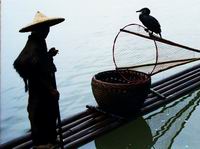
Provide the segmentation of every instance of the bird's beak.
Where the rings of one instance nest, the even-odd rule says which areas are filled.
[[[137,10],[139,11],[135,11],[137,12],[141,12],[141,10]]]

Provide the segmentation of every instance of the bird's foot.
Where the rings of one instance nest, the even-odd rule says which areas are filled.
[[[155,37],[153,34],[153,32],[149,32],[149,36],[151,37]]]
[[[149,33],[149,31],[146,27],[144,30]]]
[[[153,36],[153,32],[146,28],[144,30],[148,33],[151,38]]]

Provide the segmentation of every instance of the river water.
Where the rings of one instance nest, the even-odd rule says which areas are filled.
[[[57,85],[60,92],[60,103],[61,117],[65,118],[85,109],[86,104],[96,105],[96,103],[92,94],[90,82],[93,75],[104,70],[114,69],[114,65],[112,59],[112,46],[114,38],[120,28],[130,23],[137,23],[141,24],[135,11],[143,7],[149,7],[154,15],[159,21],[162,27],[162,37],[199,49],[200,29],[199,22],[200,24],[200,0],[187,1],[175,0],[164,1],[152,0],[148,1],[142,0],[138,1],[128,0],[69,0],[50,1],[46,0],[31,0],[27,1],[19,0],[18,1],[6,0],[1,3],[1,138],[1,143],[5,142],[24,134],[28,131],[30,127],[26,110],[27,102],[27,95],[24,91],[24,86],[23,82],[13,68],[12,63],[26,43],[28,33],[19,33],[18,30],[22,27],[31,22],[37,10],[39,10],[48,16],[57,16],[66,18],[66,21],[56,26],[52,27],[47,39],[48,48],[55,47],[59,49],[59,53],[54,60],[58,70],[56,74],[57,80]],[[157,116],[148,118],[148,115],[122,128],[122,130],[117,130],[104,138],[100,138],[82,147],[83,148],[106,148],[106,143],[114,142],[114,139],[104,141],[116,134],[122,134],[130,129],[133,131],[137,130],[137,123],[144,124],[144,129],[148,129],[146,135],[151,129],[151,136],[156,140],[155,148],[162,148],[162,143],[169,135],[163,135],[160,137],[158,133],[163,132],[166,134],[172,130],[167,129],[163,129],[162,124],[158,126],[153,125],[164,115],[169,114],[176,115],[176,112],[185,106],[190,100],[199,98],[199,91],[196,92],[189,94],[185,100],[181,100],[180,107],[175,111],[170,112],[170,108],[166,110],[168,112],[158,112]],[[184,126],[180,128],[176,124],[176,130],[183,129],[183,133],[174,132],[174,136],[180,136],[176,141],[166,142],[168,147],[179,148],[181,145],[181,141],[189,141],[189,143],[185,143],[183,148],[193,148],[198,146],[194,142],[200,139],[200,130],[197,126],[200,122],[199,116],[200,112],[200,108],[195,106],[195,112]],[[129,143],[128,139],[126,135],[119,140],[123,143],[123,148],[130,148],[134,142]],[[172,73],[171,71],[164,73],[154,78],[155,80],[160,79]],[[162,121],[170,121],[170,118]],[[195,99],[195,104],[199,105]],[[117,147],[111,145],[113,149]],[[191,135],[192,131],[196,134]],[[188,140],[194,140],[192,143]]]

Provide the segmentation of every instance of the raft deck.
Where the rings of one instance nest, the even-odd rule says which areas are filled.
[[[75,115],[65,119],[61,121],[63,140],[64,144],[64,148],[68,149],[72,149],[77,148],[93,140],[99,136],[105,134],[105,133],[114,129],[137,118],[138,116],[142,116],[159,108],[175,100],[200,87],[200,64],[197,64],[178,73],[159,81],[152,84],[151,89],[152,91],[145,100],[143,106],[140,111],[137,115],[133,114],[131,117],[126,118],[103,111],[99,107],[87,106],[86,110]],[[6,149],[13,148],[17,149],[26,148],[32,148],[32,142],[30,133],[25,135],[17,138],[1,145],[0,148],[8,148]]]

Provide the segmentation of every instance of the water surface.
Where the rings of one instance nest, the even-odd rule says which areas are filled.
[[[52,27],[49,35],[47,39],[48,48],[55,47],[60,51],[58,56],[56,56],[55,61],[58,71],[56,74],[58,87],[61,95],[60,102],[61,117],[64,118],[83,110],[86,104],[96,104],[92,94],[90,84],[92,76],[98,72],[110,69],[114,69],[112,58],[112,44],[115,36],[120,28],[130,23],[139,23],[138,16],[135,11],[143,7],[148,7],[152,10],[152,14],[160,21],[162,28],[162,35],[166,38],[195,48],[199,48],[200,30],[200,16],[200,9],[199,0],[187,1],[175,0],[163,1],[153,0],[149,1],[141,0],[139,1],[125,0],[68,0],[51,1],[45,0],[31,0],[27,1],[21,0],[16,1],[10,0],[4,0],[1,4],[1,136],[0,138],[2,143],[17,137],[26,133],[30,127],[26,110],[27,102],[27,95],[24,91],[24,86],[23,82],[13,68],[12,63],[26,43],[28,34],[17,32],[20,28],[31,22],[37,10],[39,10],[48,16],[57,16],[66,18],[66,21],[56,26]],[[194,123],[200,123],[200,120],[194,116]],[[157,79],[161,79],[164,75],[160,75]],[[143,43],[138,43],[142,49]],[[140,118],[143,123],[145,118]],[[198,116],[200,112],[195,110]],[[193,130],[191,126],[188,130]],[[98,140],[94,142],[102,142]],[[145,53],[140,53],[144,55]]]

